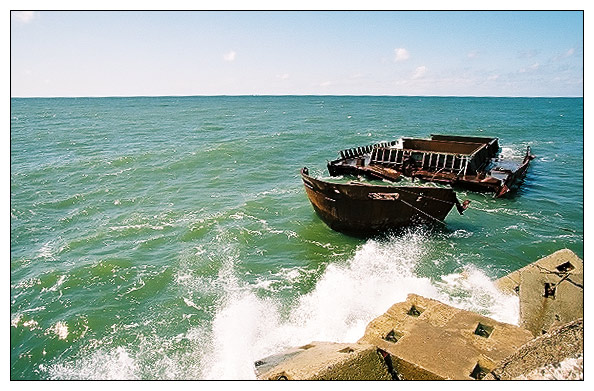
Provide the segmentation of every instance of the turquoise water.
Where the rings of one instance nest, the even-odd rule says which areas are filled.
[[[499,294],[489,281],[564,247],[583,257],[583,98],[309,97],[208,97],[11,99],[11,379],[253,379],[253,362],[287,347],[303,345],[315,340],[355,341],[362,336],[366,324],[409,293],[417,293],[514,324],[518,320],[517,299]],[[342,149],[409,136],[426,137],[433,133],[499,137],[503,155],[520,158],[529,144],[536,157],[519,192],[510,199],[494,199],[489,195],[460,191],[457,197],[472,200],[463,217],[453,211],[446,219],[447,227],[430,233],[421,229],[363,240],[330,231],[316,216],[303,190],[298,170],[306,165],[314,175],[327,176],[324,165]]]

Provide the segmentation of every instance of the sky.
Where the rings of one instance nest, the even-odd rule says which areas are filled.
[[[240,95],[382,95],[451,96],[583,96],[584,30],[582,11],[326,11],[235,11],[11,11],[10,51],[11,97],[28,97]]]

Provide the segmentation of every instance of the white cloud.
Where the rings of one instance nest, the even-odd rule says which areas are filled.
[[[478,57],[478,51],[474,50],[467,53],[467,57],[471,59]]]
[[[519,73],[525,73],[530,71],[534,71],[538,69],[539,69],[540,66],[539,63],[534,63],[534,64],[526,68],[523,68],[519,70]]]
[[[557,61],[573,56],[576,50],[575,48],[571,48],[566,51],[553,57],[553,61]]]
[[[284,80],[288,79],[290,75],[287,73],[283,74],[280,74],[276,76],[278,78],[282,80]]]
[[[518,54],[518,58],[523,59],[528,59],[536,57],[539,53],[539,51],[534,49],[529,49],[531,50],[524,50],[519,52]]]
[[[228,52],[223,56],[224,61],[231,62],[233,62],[236,58],[236,52],[232,50]]]
[[[325,87],[330,86],[332,83],[329,81],[324,81],[326,82],[322,82],[320,85],[320,86]]]
[[[395,50],[395,62],[399,62],[408,60],[410,57],[410,55],[407,49],[403,48],[398,48],[396,49]]]
[[[28,23],[30,22],[37,17],[37,13],[34,11],[11,11],[11,18],[16,21],[22,23]]]
[[[498,74],[495,74],[488,76],[487,80],[492,81],[498,80],[497,79],[501,76]]]
[[[414,73],[412,77],[412,79],[418,79],[423,77],[426,73],[428,69],[426,66],[420,66],[416,68]]]

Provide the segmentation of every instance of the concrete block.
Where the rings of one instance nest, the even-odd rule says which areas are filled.
[[[565,249],[556,252],[508,275],[494,282],[500,289],[508,293],[514,293],[518,295],[520,300],[520,326],[530,331],[535,337],[545,333],[554,328],[583,317],[583,261],[572,251]]]
[[[404,380],[481,379],[504,359],[532,338],[531,333],[513,325],[505,324],[477,314],[449,306],[434,300],[411,294],[405,302],[395,304],[384,314],[372,321],[368,326],[364,335],[358,342],[372,344],[389,354],[395,371]]]
[[[314,342],[310,344],[259,360],[255,363],[258,380],[392,380],[392,376],[384,359],[375,346],[362,343],[347,343]]]
[[[539,337],[532,340],[523,346],[516,352],[503,360],[500,365],[484,378],[487,379],[508,380],[519,379],[531,379],[530,375],[537,376],[535,379],[539,379],[537,370],[549,366],[555,366],[569,358],[575,358],[583,356],[583,340],[584,336],[583,319],[579,319],[565,325],[558,327]]]

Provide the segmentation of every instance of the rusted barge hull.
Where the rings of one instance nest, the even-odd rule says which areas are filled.
[[[398,141],[374,145],[370,147],[352,149],[340,152],[341,158],[328,163],[328,169],[331,176],[344,175],[358,175],[394,181],[398,179],[397,173],[413,178],[450,185],[474,191],[495,193],[495,197],[501,197],[520,185],[532,158],[529,146],[521,164],[505,168],[495,165],[493,161],[499,150],[498,138],[462,136],[432,135],[430,139],[403,138]],[[382,169],[382,175],[375,174]],[[390,175],[383,174],[388,171]]]
[[[461,215],[468,203],[460,204],[453,189],[434,187],[397,186],[381,186],[358,183],[339,184],[320,180],[309,176],[307,168],[302,168],[301,174],[307,195],[314,209],[320,218],[331,228],[337,231],[357,235],[363,235],[376,233],[418,224],[430,224],[441,223],[455,205]]]

